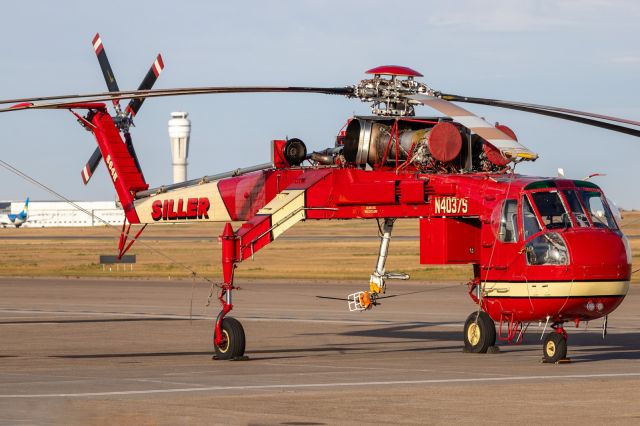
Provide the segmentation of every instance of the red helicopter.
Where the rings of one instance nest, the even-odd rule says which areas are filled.
[[[505,125],[493,125],[451,102],[465,102],[508,108],[570,120],[640,137],[640,131],[617,123],[640,127],[640,122],[567,109],[441,93],[416,80],[422,74],[403,66],[381,66],[366,71],[372,76],[353,86],[333,88],[311,87],[206,87],[151,90],[164,65],[159,54],[137,91],[120,91],[98,34],[92,42],[110,92],[7,100],[2,104],[17,103],[0,112],[58,107],[72,111],[80,124],[95,136],[98,147],[81,173],[85,185],[103,158],[126,216],[119,245],[120,257],[129,249],[144,227],[129,241],[130,224],[181,222],[226,222],[221,238],[223,280],[218,298],[222,307],[215,323],[214,348],[217,359],[233,359],[245,355],[245,336],[241,322],[227,315],[233,309],[234,269],[301,220],[378,219],[381,239],[378,259],[367,289],[347,297],[350,311],[365,311],[377,305],[385,292],[388,280],[409,278],[407,274],[386,272],[385,263],[395,220],[403,218],[420,218],[420,264],[473,264],[474,275],[469,284],[469,294],[478,307],[466,320],[463,333],[465,350],[476,353],[488,352],[497,342],[520,343],[530,322],[544,322],[543,360],[554,363],[567,358],[567,333],[563,324],[605,318],[618,307],[627,293],[631,274],[631,250],[601,189],[591,181],[517,175],[514,170],[519,162],[535,160],[539,156],[518,142],[515,133]],[[149,188],[138,161],[129,130],[133,119],[146,97],[248,92],[296,92],[340,95],[372,103],[372,115],[351,117],[330,148],[309,154],[300,138],[271,141],[272,159],[268,163],[171,185]],[[437,110],[440,116],[415,116],[415,107],[423,104]],[[131,99],[125,110],[120,109],[120,99]],[[110,100],[115,110],[113,117],[106,108]],[[235,231],[230,222],[244,222]]]

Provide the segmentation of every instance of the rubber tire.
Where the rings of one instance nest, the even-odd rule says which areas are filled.
[[[563,335],[554,331],[550,332],[544,340],[543,347],[543,358],[544,362],[549,363],[557,363],[558,361],[566,358],[567,350],[567,342]]]
[[[465,350],[472,353],[486,353],[490,347],[494,346],[496,341],[496,334],[495,323],[487,313],[483,311],[477,311],[470,314],[467,319],[464,326],[464,340]],[[480,335],[474,345],[471,341],[470,336],[473,332],[469,328],[474,328]],[[475,326],[477,317],[477,326]]]
[[[245,351],[245,335],[243,327],[239,321],[232,317],[224,317],[222,324],[222,331],[227,337],[227,343],[224,347],[220,347],[214,343],[214,350],[216,359],[225,360],[237,358],[243,356]],[[214,333],[214,341],[215,343],[215,331]]]

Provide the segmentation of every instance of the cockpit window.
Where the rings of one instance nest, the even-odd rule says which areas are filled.
[[[594,226],[599,227],[607,227],[611,229],[617,229],[617,226],[607,205],[603,202],[602,195],[596,191],[580,191],[580,194],[584,203],[590,214]]]
[[[568,203],[570,209],[574,216],[579,227],[589,227],[590,225],[586,215],[575,191],[573,190],[564,190],[563,193]]]
[[[497,233],[497,237],[500,242],[513,243],[517,242],[519,238],[518,229],[518,215],[517,200],[511,199],[504,201],[502,205],[497,205],[492,214],[493,231]]]
[[[547,229],[560,228],[566,228],[572,226],[570,218],[561,200],[559,193],[556,191],[546,191],[542,192],[535,192],[531,194],[534,202]]]
[[[523,228],[524,238],[526,240],[531,236],[541,231],[541,229],[537,219],[529,201],[526,195],[522,197]]]

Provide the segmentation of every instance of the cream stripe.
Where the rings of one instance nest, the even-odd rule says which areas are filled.
[[[623,296],[627,294],[629,287],[629,281],[591,281],[587,282],[581,281],[574,282],[568,281],[562,282],[488,282],[483,285],[488,297],[579,297],[602,296]]]
[[[473,128],[493,128],[493,126],[481,118],[474,115],[469,115],[465,116],[453,116],[451,117],[454,121],[459,123],[465,127],[470,129]]]
[[[524,147],[516,142],[512,140],[506,139],[492,139],[488,141],[497,148],[512,148],[518,150],[523,150]]]
[[[160,65],[158,60],[156,59],[154,63],[154,68],[155,68],[158,75],[162,72],[163,69]]]
[[[177,199],[184,199],[205,197],[209,199],[210,207],[208,214],[209,218],[193,219],[180,219],[172,220],[171,222],[194,221],[202,221],[225,222],[230,221],[231,219],[218,188],[218,181],[214,181],[206,184],[192,186],[162,193],[140,200],[134,202],[136,211],[141,223],[153,223],[170,222],[164,220],[154,221],[151,215],[153,201],[160,200],[170,199],[174,200],[174,210],[177,206]]]
[[[300,221],[305,219],[306,215],[304,202],[305,200],[304,194],[306,190],[285,190],[280,193],[270,202],[264,207],[258,211],[258,214],[270,214],[271,218],[273,238],[277,238],[288,229]]]

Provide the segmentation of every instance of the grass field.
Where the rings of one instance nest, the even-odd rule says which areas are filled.
[[[130,277],[189,278],[192,271],[218,281],[220,277],[220,245],[217,240],[222,228],[220,224],[158,225],[148,227],[129,252],[138,256],[135,266],[104,267],[99,264],[99,254],[116,254],[120,228],[15,228],[0,229],[0,276]],[[352,220],[348,221],[312,221],[299,224],[286,233],[284,238],[278,240],[256,254],[255,259],[243,262],[237,270],[237,277],[319,279],[367,279],[375,265],[378,247],[377,238],[362,239],[363,236],[375,237],[377,233],[376,221]],[[397,220],[393,236],[410,237],[392,240],[390,255],[387,261],[387,270],[409,273],[413,279],[428,280],[466,281],[473,276],[470,265],[448,266],[425,266],[419,264],[418,220]],[[640,258],[640,212],[625,212],[622,229],[630,238],[635,266]],[[324,237],[316,240],[303,237]],[[640,281],[635,274],[634,281]]]

